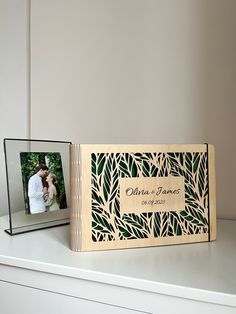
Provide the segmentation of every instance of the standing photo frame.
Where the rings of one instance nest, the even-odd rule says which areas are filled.
[[[5,138],[3,142],[4,148],[6,171],[7,194],[8,198],[9,224],[9,228],[5,229],[8,234],[13,235],[46,228],[67,224],[69,223],[69,210],[70,206],[69,201],[69,146],[72,142],[45,140],[27,139]]]

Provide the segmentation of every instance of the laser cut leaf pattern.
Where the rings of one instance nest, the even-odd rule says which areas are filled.
[[[142,239],[152,237],[168,237],[175,236],[208,233],[208,193],[207,170],[207,154],[198,152],[192,153],[146,153],[100,153],[91,155],[92,187],[92,239],[94,242],[103,241],[111,241],[133,239]],[[166,177],[168,176],[180,176],[184,177],[185,191],[185,208],[179,211],[161,212],[152,212],[121,214],[119,198],[120,194],[119,185],[119,177]]]

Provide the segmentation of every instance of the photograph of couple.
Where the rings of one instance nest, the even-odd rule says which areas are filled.
[[[60,153],[37,153],[20,153],[21,164],[21,168],[25,202],[25,208],[26,214],[34,214],[57,211],[58,210],[67,208],[65,189],[61,159]]]

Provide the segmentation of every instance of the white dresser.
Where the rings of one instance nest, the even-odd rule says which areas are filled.
[[[72,252],[69,248],[68,240],[69,236],[69,226],[64,226],[32,232],[11,237],[1,229],[0,234],[0,314],[39,314],[118,313],[146,313],[169,314],[176,313],[187,314],[204,313],[221,314],[236,313],[236,221],[224,220],[218,220],[217,238],[216,242],[149,248],[81,253]]]

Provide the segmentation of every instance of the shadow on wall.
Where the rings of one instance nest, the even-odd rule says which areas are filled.
[[[206,106],[207,120],[206,137],[208,141],[214,143],[216,147],[217,201],[217,213],[219,218],[236,219],[236,214],[234,198],[235,192],[235,184],[236,170],[235,166],[236,144],[235,136],[236,132],[236,89],[235,85],[236,79],[236,63],[235,59],[236,53],[236,39],[235,35],[236,23],[236,2],[232,0],[220,1],[222,0],[212,0],[207,1],[208,7],[207,30],[207,70],[208,68],[207,83]]]

